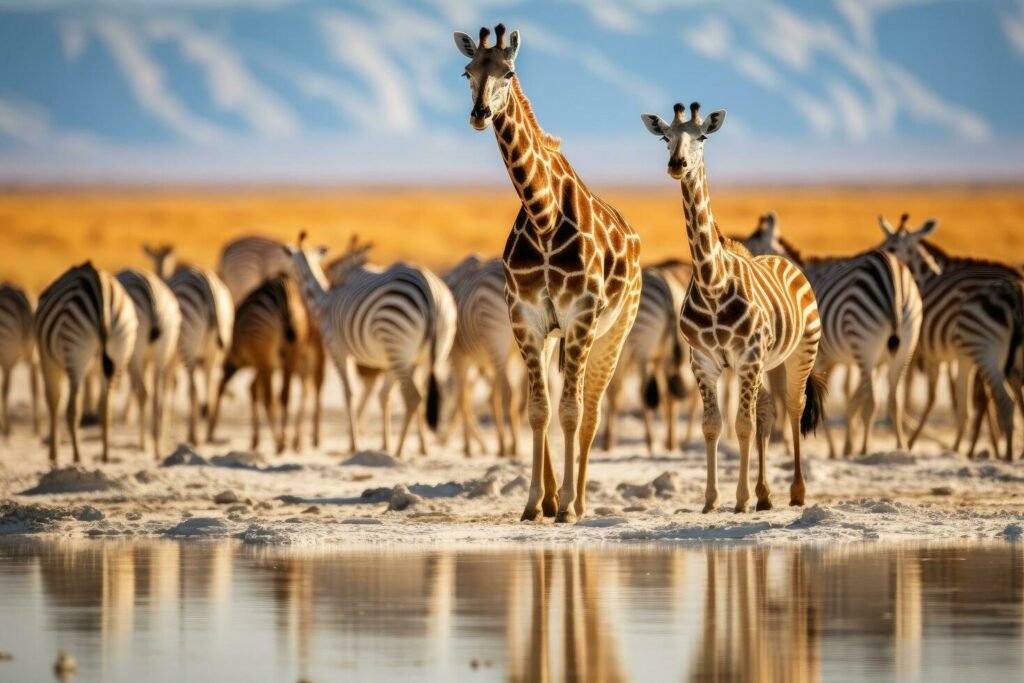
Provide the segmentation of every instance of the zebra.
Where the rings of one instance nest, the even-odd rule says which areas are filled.
[[[231,345],[234,316],[234,309],[230,291],[220,278],[213,272],[203,268],[188,266],[175,267],[176,261],[173,247],[166,245],[158,248],[143,247],[153,261],[155,273],[166,281],[179,303],[182,319],[178,349],[179,357],[185,369],[189,383],[189,411],[188,442],[198,444],[198,424],[201,414],[204,418],[209,416],[209,402],[213,394],[213,373],[215,368],[221,366],[224,355]],[[200,402],[197,376],[200,372],[204,379],[204,400]]]
[[[230,242],[222,249],[217,269],[217,273],[227,286],[236,305],[240,303],[248,293],[260,286],[266,279],[281,274],[294,275],[294,267],[291,260],[283,250],[283,243],[271,238],[260,236],[245,236]]]
[[[249,367],[255,368],[255,376],[250,386],[252,427],[251,446],[252,451],[258,450],[260,432],[258,404],[262,401],[275,443],[277,453],[282,453],[286,446],[288,413],[291,379],[298,369],[309,335],[306,309],[294,280],[288,276],[278,275],[266,280],[243,299],[235,313],[231,346],[224,360],[223,368],[208,428],[207,440],[212,442],[219,417],[221,402],[228,383],[239,370]],[[281,395],[279,401],[273,389],[273,374],[279,368],[282,373]]]
[[[182,317],[178,301],[169,287],[153,273],[135,269],[124,269],[115,276],[132,300],[138,321],[138,329],[129,366],[131,389],[138,404],[140,449],[146,449],[146,397],[152,398],[151,430],[153,455],[158,457],[163,440],[164,404],[176,357]],[[151,368],[152,376],[146,378]]]
[[[121,284],[107,272],[96,269],[89,260],[82,264],[71,268],[55,280],[40,296],[35,321],[35,332],[46,399],[50,415],[49,454],[51,464],[56,467],[58,456],[58,419],[64,391],[64,377],[68,380],[69,388],[66,417],[76,463],[81,462],[77,431],[80,406],[79,391],[91,367],[99,360],[102,373],[100,400],[100,413],[102,428],[102,462],[109,461],[109,390],[127,363],[134,345],[138,324],[135,309]]]
[[[972,386],[976,375],[980,376],[989,395],[995,403],[999,427],[1006,439],[1006,459],[1013,460],[1013,434],[1014,402],[1024,408],[1019,391],[1007,392],[1007,376],[1012,376],[1024,335],[1021,318],[1024,277],[1019,269],[1000,263],[971,258],[951,256],[926,239],[938,226],[937,220],[929,219],[915,231],[907,228],[908,214],[904,213],[896,229],[881,215],[878,220],[884,233],[881,248],[897,257],[910,267],[922,295],[924,310],[919,351],[928,382],[928,394],[920,421],[910,440],[911,448],[920,435],[934,404],[941,363],[956,363],[955,403],[957,428],[953,449],[958,451],[966,430],[973,401]]]
[[[923,302],[911,270],[896,257],[879,250],[870,250],[850,257],[802,258],[799,252],[780,236],[776,214],[770,213],[762,217],[757,229],[743,244],[754,253],[774,253],[785,257],[800,266],[815,292],[822,321],[823,333],[816,362],[816,371],[827,378],[838,364],[858,369],[859,383],[847,402],[847,428],[843,454],[850,455],[853,451],[854,421],[859,417],[863,431],[859,453],[866,454],[870,445],[876,411],[874,380],[875,368],[884,364],[888,371],[888,408],[899,449],[905,448],[902,386],[917,345],[923,317]],[[827,421],[824,425],[831,458],[836,458],[836,450]]]
[[[666,430],[665,448],[669,451],[675,450],[675,399],[684,399],[686,390],[681,373],[685,357],[683,339],[677,323],[681,302],[678,296],[674,296],[669,275],[656,265],[643,268],[640,302],[636,320],[625,342],[605,398],[606,419],[603,446],[606,451],[615,447],[615,423],[618,417],[618,400],[624,381],[633,371],[640,377],[641,399],[647,450],[653,454],[654,442],[651,416],[664,399]]]
[[[2,283],[0,287],[0,377],[0,427],[6,437],[10,435],[9,401],[12,372],[18,364],[24,362],[27,366],[29,371],[33,433],[37,435],[39,430],[38,413],[38,375],[33,327],[33,304],[24,290],[10,283]]]
[[[463,425],[465,456],[471,456],[471,432],[477,432],[476,416],[472,414],[471,401],[472,386],[471,373],[476,371],[491,383],[491,404],[498,443],[498,456],[516,456],[518,452],[518,435],[521,418],[519,407],[517,380],[524,375],[521,357],[515,344],[505,296],[505,276],[501,259],[480,260],[471,256],[444,275],[443,279],[451,289],[457,309],[457,329],[451,355],[451,363],[456,396],[455,401]],[[510,427],[506,433],[505,416]]]
[[[380,394],[382,414],[382,449],[389,452],[389,395],[393,384],[398,383],[405,405],[405,412],[396,454],[400,458],[411,421],[417,416],[422,398],[414,377],[418,368],[425,367],[427,371],[426,419],[432,429],[437,427],[440,408],[440,397],[437,375],[454,342],[457,309],[451,294],[442,281],[427,270],[400,263],[378,272],[364,267],[369,245],[352,250],[333,267],[331,288],[320,264],[326,249],[304,246],[305,233],[300,233],[297,248],[287,247],[295,263],[307,304],[318,322],[325,346],[341,376],[349,425],[351,451],[358,450],[348,366],[350,359],[364,366],[385,370],[385,380]],[[427,447],[421,434],[421,451]]]

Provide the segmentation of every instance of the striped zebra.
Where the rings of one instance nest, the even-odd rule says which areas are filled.
[[[487,379],[491,386],[490,399],[498,442],[498,455],[515,457],[518,452],[518,435],[521,418],[517,393],[524,368],[512,331],[505,295],[505,276],[501,259],[480,260],[470,256],[442,277],[451,289],[457,309],[457,329],[451,353],[451,361],[457,409],[463,426],[465,455],[471,456],[471,434],[480,442],[476,418],[471,405],[474,374]]]
[[[266,279],[281,274],[294,275],[294,267],[291,260],[284,251],[282,242],[274,239],[261,236],[245,236],[228,243],[222,250],[217,269],[217,273],[227,286],[236,305],[240,303],[248,293],[260,286]]]
[[[19,363],[25,363],[29,371],[33,432],[38,434],[38,373],[36,365],[32,302],[22,289],[10,283],[2,283],[0,287],[0,428],[5,436],[10,436],[9,400],[12,372]]]
[[[223,357],[231,345],[234,311],[230,291],[215,273],[203,268],[189,266],[175,267],[176,261],[173,247],[166,245],[158,248],[144,247],[145,251],[153,261],[155,271],[169,286],[179,303],[182,319],[178,350],[189,381],[189,418],[188,441],[198,445],[198,424],[201,416],[209,416],[209,403],[214,394],[213,379],[214,369],[222,365]],[[204,397],[200,402],[198,379],[199,374],[203,375]]]
[[[675,400],[684,398],[686,389],[681,372],[685,357],[683,340],[677,322],[682,302],[673,292],[669,277],[660,267],[650,266],[643,269],[640,302],[635,322],[624,344],[617,366],[605,395],[606,417],[603,448],[608,451],[616,445],[615,424],[619,416],[618,401],[624,382],[631,373],[639,376],[646,443],[649,454],[654,452],[652,414],[664,403],[666,432],[665,448],[670,452],[675,449]]]
[[[1017,363],[1024,334],[1021,319],[1024,278],[1020,270],[1004,264],[971,258],[951,256],[926,239],[937,228],[937,221],[931,218],[915,231],[907,228],[908,215],[903,213],[899,226],[895,228],[881,216],[879,221],[885,235],[881,248],[897,257],[910,267],[920,290],[924,306],[919,352],[928,382],[928,395],[920,421],[909,443],[913,446],[933,408],[941,364],[955,363],[957,367],[955,393],[957,432],[952,449],[958,450],[965,434],[974,401],[972,387],[976,377],[980,377],[988,394],[995,403],[999,427],[1006,439],[1006,459],[1013,459],[1014,402],[1022,406],[1020,391],[1009,392],[1005,386]]]
[[[259,405],[262,402],[278,454],[286,448],[289,399],[292,377],[297,373],[309,336],[307,312],[296,284],[289,276],[277,275],[266,280],[243,299],[235,313],[231,346],[225,357],[206,439],[212,443],[219,416],[221,403],[227,385],[238,371],[250,367],[254,368],[255,375],[250,386],[251,408],[251,450],[258,450],[260,437]],[[282,377],[280,400],[274,391],[273,376],[280,369]]]
[[[426,419],[432,429],[437,427],[440,407],[437,373],[448,356],[454,340],[456,320],[455,304],[450,292],[441,280],[427,270],[399,263],[379,272],[364,267],[369,246],[354,249],[333,266],[331,288],[320,264],[326,250],[306,247],[301,233],[297,248],[287,247],[295,263],[307,304],[318,321],[326,350],[334,361],[341,376],[349,425],[351,451],[359,450],[348,367],[350,361],[385,371],[384,384],[380,394],[382,415],[382,449],[389,452],[390,413],[388,405],[391,387],[398,383],[406,406],[396,455],[400,457],[410,425],[420,409],[422,394],[416,383],[416,372],[422,368],[427,373]]]
[[[743,244],[754,253],[773,253],[786,257],[800,266],[814,289],[821,317],[823,332],[816,362],[816,371],[827,378],[838,365],[858,369],[859,384],[849,397],[847,408],[847,429],[843,452],[845,456],[853,453],[854,422],[859,418],[862,431],[861,453],[868,453],[876,412],[874,381],[875,368],[883,364],[888,370],[888,408],[899,449],[905,448],[902,386],[917,345],[923,317],[922,299],[911,270],[894,256],[879,250],[873,250],[849,257],[801,258],[800,253],[781,237],[775,213],[769,213],[761,218],[758,228]],[[825,428],[831,458],[837,453],[827,422]]]
[[[131,390],[138,405],[140,449],[146,450],[146,398],[152,399],[151,428],[153,455],[158,458],[163,441],[164,407],[176,357],[182,318],[178,302],[170,288],[153,273],[134,269],[126,269],[117,274],[117,278],[133,302],[138,320],[138,328],[129,367]]]
[[[35,320],[35,334],[46,398],[50,416],[50,461],[55,467],[58,457],[58,419],[65,386],[65,376],[69,386],[66,417],[76,463],[81,462],[77,431],[80,407],[80,389],[91,367],[98,362],[101,369],[100,413],[102,428],[102,458],[105,463],[109,458],[109,399],[111,386],[127,364],[134,345],[138,323],[134,307],[121,284],[107,272],[96,269],[90,261],[68,270],[50,285],[40,297]]]

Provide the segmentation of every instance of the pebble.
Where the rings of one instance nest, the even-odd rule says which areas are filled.
[[[234,491],[230,490],[225,490],[215,496],[213,502],[217,504],[228,504],[239,503],[240,499]]]

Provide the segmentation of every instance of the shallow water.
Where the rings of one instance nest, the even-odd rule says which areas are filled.
[[[246,547],[231,541],[194,543],[5,540],[0,543],[0,651],[14,656],[0,663],[0,681],[48,681],[58,650],[74,655],[79,669],[74,681],[319,681],[408,678],[412,680],[839,680],[1020,680],[1024,673],[1024,550],[1020,545],[852,546],[825,548],[670,548],[649,546],[594,550],[379,550],[304,552]]]

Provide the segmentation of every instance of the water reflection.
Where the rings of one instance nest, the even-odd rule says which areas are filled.
[[[107,542],[0,542],[0,651],[13,653],[13,661],[0,663],[0,680],[37,680],[46,676],[59,648],[71,652],[79,662],[78,680],[179,680],[192,676],[220,680],[341,680],[409,675],[418,679],[540,681],[710,680],[805,681],[840,678],[954,679],[973,674],[1021,676],[1024,603],[1024,556],[1014,545],[905,547],[678,549],[639,547],[615,550],[372,551],[316,554],[246,548],[233,543]]]

